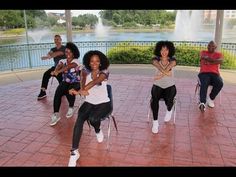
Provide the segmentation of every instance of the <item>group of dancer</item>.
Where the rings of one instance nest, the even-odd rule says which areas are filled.
[[[110,98],[108,96],[107,83],[109,76],[109,61],[106,55],[97,50],[91,50],[84,54],[81,64],[79,58],[81,53],[75,43],[69,42],[64,46],[60,35],[55,35],[54,38],[55,47],[51,49],[47,55],[42,57],[43,60],[54,58],[54,66],[47,70],[43,75],[40,92],[38,96],[38,100],[44,99],[47,95],[46,93],[50,77],[55,77],[59,83],[54,95],[53,106],[53,112],[51,119],[50,126],[55,126],[61,118],[60,114],[61,98],[65,95],[69,103],[69,107],[65,118],[71,118],[74,113],[74,106],[76,95],[84,96],[85,100],[78,110],[78,116],[73,129],[72,146],[68,166],[76,166],[76,163],[80,156],[79,150],[79,143],[82,135],[84,122],[88,120],[94,128],[97,140],[99,143],[103,142],[104,136],[100,126],[103,118],[112,110]],[[175,47],[173,42],[169,41],[160,41],[156,43],[154,51],[154,56],[150,61],[156,69],[153,85],[151,91],[151,96],[150,105],[153,116],[152,133],[156,134],[159,130],[158,114],[159,110],[159,102],[162,98],[166,104],[167,110],[164,119],[165,122],[170,121],[172,116],[174,101],[177,93],[174,76],[174,72],[177,61],[175,57]],[[214,107],[214,100],[222,88],[223,86],[223,81],[220,75],[219,67],[223,60],[223,55],[219,52],[215,51],[217,47],[215,41],[209,41],[207,49],[200,52],[200,73],[198,74],[200,89],[199,109],[203,112],[205,111],[207,105],[212,108]],[[208,97],[207,94],[207,90],[209,85],[214,86]]]

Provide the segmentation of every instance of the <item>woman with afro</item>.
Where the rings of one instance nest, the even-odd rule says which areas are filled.
[[[55,93],[54,98],[53,106],[54,112],[51,118],[51,121],[50,126],[54,126],[60,119],[59,111],[61,104],[61,99],[63,95],[65,95],[69,103],[69,108],[66,117],[69,118],[73,116],[74,111],[75,95],[72,95],[68,93],[71,88],[75,88],[80,89],[80,79],[79,74],[82,67],[80,66],[82,66],[79,62],[78,57],[79,59],[80,54],[79,50],[75,44],[71,42],[67,42],[65,51],[66,59],[61,59],[56,67],[56,68],[51,74],[52,76],[56,76],[60,73],[62,73],[63,80],[62,81],[58,86]]]
[[[83,63],[85,68],[82,70],[81,89],[78,91],[71,89],[70,92],[72,94],[78,94],[86,96],[85,100],[78,112],[78,117],[74,126],[71,154],[68,166],[76,166],[76,162],[80,156],[78,149],[79,149],[79,144],[81,137],[83,129],[84,122],[89,119],[90,124],[94,127],[96,135],[97,140],[100,144],[103,140],[104,136],[102,130],[100,129],[101,121],[112,109],[110,99],[108,96],[107,86],[107,82],[109,74],[108,69],[109,65],[109,61],[107,57],[101,52],[96,50],[93,50],[86,53],[83,58]]]
[[[154,50],[154,54],[155,56],[152,61],[153,64],[156,68],[156,75],[154,79],[154,81],[151,92],[151,102],[150,102],[153,115],[153,121],[152,132],[154,133],[158,133],[158,128],[159,126],[158,119],[159,103],[160,99],[164,99],[165,103],[167,107],[167,111],[164,120],[166,122],[170,121],[172,113],[172,110],[176,93],[176,88],[174,78],[174,68],[173,68],[176,64],[176,60],[174,56],[175,52],[175,48],[173,43],[169,41],[160,41],[158,42],[157,42]]]

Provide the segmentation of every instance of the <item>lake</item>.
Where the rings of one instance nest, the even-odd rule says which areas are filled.
[[[86,33],[82,32],[84,33],[73,32],[72,37],[74,42],[87,41],[157,41],[161,40],[182,41],[192,41],[207,42],[214,39],[214,32],[208,31],[209,32],[203,31],[193,35],[191,39],[183,39],[178,38],[178,34],[176,34],[173,32],[162,32],[113,32],[113,31],[105,34],[103,33],[102,35],[98,35],[94,32]],[[40,31],[36,31],[35,33],[31,33],[29,36],[29,43],[49,43],[53,42],[53,37],[55,33],[47,32],[49,33],[40,33]],[[236,34],[235,32],[227,33],[223,35],[222,40],[222,42],[227,43],[236,43]],[[16,44],[25,44],[26,42],[26,38],[24,37],[19,40],[18,40]],[[66,41],[66,34],[61,34],[63,42],[64,41]]]

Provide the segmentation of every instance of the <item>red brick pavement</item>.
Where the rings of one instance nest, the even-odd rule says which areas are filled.
[[[166,109],[163,102],[161,103],[160,112],[160,128],[158,134],[152,134],[151,129],[151,123],[148,123],[147,115],[149,107],[148,105],[152,78],[148,76],[125,75],[111,74],[110,83],[113,87],[114,107],[114,113],[118,126],[118,135],[112,125],[110,144],[110,150],[106,149],[107,134],[105,134],[104,143],[98,144],[93,129],[90,130],[87,124],[84,125],[84,130],[81,141],[80,152],[81,156],[77,164],[79,166],[236,166],[236,85],[225,85],[222,92],[222,105],[219,104],[219,98],[216,99],[216,105],[214,109],[208,108],[204,114],[199,111],[194,94],[196,81],[191,79],[176,79],[177,93],[177,103],[176,124],[173,124],[173,120],[165,124],[163,119]],[[49,127],[50,118],[52,111],[53,94],[57,85],[56,81],[49,87],[48,96],[45,100],[37,101],[37,96],[40,84],[39,80],[28,81],[1,87],[0,94],[0,166],[67,166],[71,144],[73,126],[77,116],[77,110],[72,119],[64,118],[68,107],[67,101],[64,96],[62,100],[61,112],[62,118],[55,127]],[[107,132],[107,120],[102,122],[103,133]],[[76,107],[79,107],[79,96],[76,100]]]

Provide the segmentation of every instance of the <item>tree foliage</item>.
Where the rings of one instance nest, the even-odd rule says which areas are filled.
[[[0,27],[4,29],[22,28],[25,27],[24,17],[24,13],[23,10],[0,10]],[[39,23],[37,24],[43,25],[41,24],[47,20],[47,16],[44,10],[26,10],[27,24],[29,28],[33,28],[36,27],[37,23],[38,21]]]
[[[173,24],[174,24],[175,20],[176,12],[168,12],[164,10],[104,10],[100,12],[101,17],[106,20],[112,22],[112,24],[120,25],[124,26],[124,23],[127,27],[127,24],[134,24],[133,28],[134,27],[138,24],[145,26],[150,26],[158,24],[162,26],[167,26]]]

